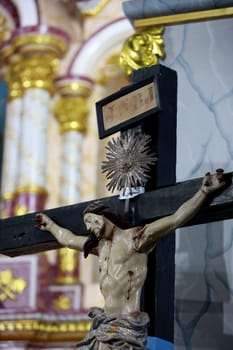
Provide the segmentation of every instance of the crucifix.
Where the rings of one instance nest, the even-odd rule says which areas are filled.
[[[175,153],[176,146],[175,142],[176,132],[176,73],[168,68],[159,65],[154,67],[140,70],[135,73],[132,86],[121,90],[117,97],[125,96],[129,98],[137,93],[138,98],[142,98],[140,94],[146,92],[139,89],[152,90],[157,99],[148,110],[146,108],[133,118],[133,124],[143,121],[143,127],[149,134],[153,134],[155,151],[158,157],[158,161],[151,179],[148,183],[145,193],[133,198],[129,202],[128,212],[130,213],[133,227],[144,225],[157,219],[173,214],[181,204],[194,195],[201,186],[201,179],[192,180],[177,184],[175,180]],[[150,335],[155,335],[163,339],[172,340],[173,334],[174,260],[174,235],[169,235],[161,240],[157,246],[156,251],[150,255],[147,280],[145,284],[142,301],[143,307],[149,314],[151,321]],[[39,252],[60,247],[59,244],[49,232],[35,229],[35,213],[3,220],[0,224],[0,239],[1,245],[0,252],[5,255],[14,256]],[[192,225],[232,218],[232,189],[231,180],[232,174],[225,174],[224,180],[230,185],[215,198],[209,196],[204,205],[193,219],[188,221],[185,225]],[[87,234],[83,221],[83,212],[90,203],[86,202],[60,208],[51,209],[44,212],[55,222],[73,232]],[[116,196],[108,198],[102,198],[101,202],[110,204],[120,215],[125,213],[125,203]],[[101,133],[117,132],[118,124],[102,125]],[[127,118],[120,123],[120,130],[129,128],[131,124]],[[101,104],[112,104],[116,95]],[[111,121],[108,116],[107,121]],[[173,153],[174,157],[170,158]]]

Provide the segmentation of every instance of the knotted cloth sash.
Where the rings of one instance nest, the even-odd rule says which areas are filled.
[[[149,325],[149,318],[147,313],[140,312],[136,312],[128,314],[118,314],[106,315],[102,309],[98,308],[90,308],[89,316],[94,319],[93,320],[92,328],[84,339],[76,345],[76,349],[83,350],[91,349],[92,350],[98,350],[101,343],[105,343],[106,349],[118,350],[146,350],[147,333],[147,329]]]

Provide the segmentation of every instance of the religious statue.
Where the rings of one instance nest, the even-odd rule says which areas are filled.
[[[148,315],[140,310],[140,303],[141,293],[147,274],[147,256],[155,247],[158,240],[176,229],[182,226],[196,214],[208,196],[225,185],[222,169],[218,169],[214,174],[207,173],[204,177],[200,188],[193,197],[181,205],[175,213],[147,224],[143,227],[133,227],[110,207],[100,201],[91,203],[83,212],[84,222],[89,233],[88,237],[81,236],[74,234],[69,230],[58,225],[46,215],[42,213],[36,214],[36,227],[41,230],[51,232],[61,245],[67,247],[83,251],[86,258],[89,254],[96,254],[99,260],[100,288],[105,300],[104,309],[94,308],[90,310],[90,315],[93,319],[92,327],[86,338],[77,344],[77,349],[87,349],[100,350],[111,349],[138,350],[146,349],[147,331],[149,320]]]

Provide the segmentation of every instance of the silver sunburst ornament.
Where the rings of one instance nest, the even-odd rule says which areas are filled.
[[[106,177],[109,181],[107,185],[107,189],[112,192],[115,190],[130,189],[139,186],[144,186],[150,177],[149,173],[151,165],[155,164],[157,159],[154,154],[150,149],[151,136],[139,133],[135,133],[132,129],[120,135],[116,140],[114,138],[106,144],[106,160],[102,162],[102,172],[106,173]]]

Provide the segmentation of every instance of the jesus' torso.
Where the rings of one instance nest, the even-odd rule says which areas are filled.
[[[128,313],[138,311],[140,310],[140,302],[141,292],[147,273],[147,254],[137,252],[135,248],[134,240],[135,232],[141,228],[135,228],[127,230],[122,230],[115,228],[113,235],[111,239],[102,239],[99,243],[98,248],[100,280],[100,288],[105,300],[105,311],[107,314],[120,313]]]

